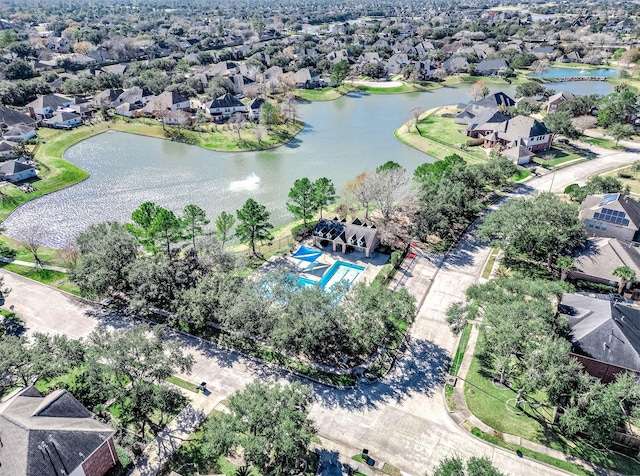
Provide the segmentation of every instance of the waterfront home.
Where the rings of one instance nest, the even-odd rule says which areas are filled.
[[[50,94],[41,96],[26,105],[26,107],[31,117],[37,120],[41,120],[51,118],[52,116],[57,110],[69,107],[75,103],[73,99],[57,94]]]
[[[128,103],[133,106],[139,106],[140,108],[147,104],[154,96],[151,92],[145,89],[135,86],[127,89],[122,92],[111,105],[111,107],[116,108],[121,105]]]
[[[640,203],[632,198],[618,193],[594,195],[587,196],[580,206],[579,217],[582,222],[586,232],[590,236],[615,238],[627,242],[640,241]]]
[[[44,397],[33,385],[11,393],[0,405],[0,428],[2,432],[2,442],[0,446],[0,460],[2,464],[0,474],[25,475],[29,476],[67,474],[71,476],[102,476],[118,463],[118,458],[113,440],[115,432],[112,428],[96,419],[72,394],[65,390],[57,390]]]
[[[95,107],[99,108],[104,107],[110,107],[113,102],[125,91],[119,87],[115,89],[106,89],[95,95],[91,101],[91,104]]]
[[[326,242],[331,243],[334,252],[339,248],[346,254],[351,249],[365,252],[367,259],[374,252],[380,242],[379,232],[374,225],[368,226],[357,218],[351,223],[335,218],[331,220],[327,219],[320,219],[317,224],[312,233],[314,246]]]
[[[463,124],[470,125],[472,122],[478,124],[482,122],[485,117],[489,117],[497,111],[506,115],[508,108],[516,104],[514,100],[503,92],[498,92],[472,102],[458,106],[462,111],[457,114],[454,120],[456,124]]]
[[[19,182],[37,176],[37,171],[35,165],[24,163],[23,161],[15,159],[0,164],[0,179],[6,181],[13,183]]]
[[[5,160],[9,158],[15,157],[16,153],[15,152],[15,147],[17,144],[8,140],[0,140],[0,160]]]
[[[320,77],[316,72],[312,71],[308,68],[302,68],[295,73],[294,76],[297,87],[303,89],[314,89],[320,87],[321,85]]]
[[[476,65],[476,73],[480,75],[489,76],[495,76],[500,74],[506,72],[509,66],[506,60],[501,58],[494,59],[485,59]]]
[[[262,106],[265,101],[263,98],[255,98],[250,102],[249,102],[247,106],[248,110],[248,119],[255,122],[259,122],[261,113]]]
[[[557,112],[559,106],[566,102],[575,98],[574,94],[568,91],[562,91],[549,97],[548,102],[547,100],[546,107],[547,113]]]
[[[231,94],[227,93],[204,104],[203,108],[207,117],[212,121],[217,122],[222,122],[229,119],[234,113],[240,113],[247,114],[247,109],[245,105]]]
[[[12,126],[8,127],[2,134],[3,138],[7,140],[19,141],[26,140],[36,137],[36,132],[35,128],[29,125],[25,124],[19,124]]]
[[[498,124],[495,124],[492,131],[484,136],[484,143],[485,147],[492,147],[498,143],[506,148],[510,148],[518,146],[523,146],[533,153],[548,150],[551,146],[553,133],[542,123],[530,117],[519,115]]]
[[[190,99],[185,97],[174,91],[166,91],[152,98],[142,109],[144,113],[152,115],[157,118],[168,111],[173,111],[189,109],[190,107]]]
[[[67,128],[71,128],[80,125],[82,122],[82,116],[74,112],[62,111],[57,111],[49,118],[44,120],[45,124],[50,127],[62,129]]]
[[[7,106],[0,105],[0,127],[5,128],[20,125],[34,125],[38,122],[36,119],[28,115],[21,112],[15,110]]]
[[[466,57],[459,56],[457,57],[453,57],[447,60],[443,63],[442,67],[446,70],[447,74],[455,74],[464,73],[468,72],[469,68],[469,63]]]

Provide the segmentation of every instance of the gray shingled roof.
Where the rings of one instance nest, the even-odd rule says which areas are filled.
[[[56,94],[50,94],[48,95],[41,96],[26,105],[26,107],[30,107],[42,109],[48,107],[54,110],[72,102],[70,98]]]
[[[623,266],[628,266],[636,272],[636,276],[640,277],[640,250],[627,242],[623,242],[613,238],[589,238],[585,247],[574,255],[574,264],[577,272],[590,276],[606,279],[612,282],[618,282],[619,278],[613,275],[613,271],[617,268]]]
[[[585,198],[580,207],[580,215],[582,219],[594,219],[594,213],[599,212],[604,208],[624,212],[626,213],[626,218],[630,220],[629,228],[640,229],[640,203],[629,196],[618,194],[600,194],[598,195],[590,195]]]
[[[571,330],[573,351],[599,361],[634,370],[640,371],[640,311],[620,303],[579,294],[563,294],[562,304],[569,306],[575,310],[575,316],[566,316]]]
[[[0,176],[8,175],[12,175],[23,171],[35,168],[34,166],[22,163],[16,160],[11,160],[6,162],[5,162],[0,165]]]
[[[58,391],[44,398],[33,386],[10,395],[0,406],[0,436],[2,443],[0,447],[0,476],[13,476],[17,475],[38,476],[53,474],[62,474],[61,469],[70,474],[114,433],[110,427],[92,418],[92,414],[85,409],[74,397],[65,390]]]
[[[34,119],[27,115],[3,105],[0,105],[0,123],[6,124],[8,127],[13,126],[21,124],[35,124],[36,122]]]
[[[477,71],[481,72],[494,71],[505,70],[509,67],[507,61],[501,58],[497,58],[489,60],[486,59],[477,64],[476,69]]]
[[[226,108],[243,106],[243,103],[229,93],[227,93],[205,104],[208,109],[217,108]]]
[[[499,134],[501,138],[508,141],[516,141],[521,138],[526,138],[546,135],[550,133],[547,127],[542,123],[530,117],[519,115],[521,116],[516,116],[510,119],[505,126],[504,131]]]

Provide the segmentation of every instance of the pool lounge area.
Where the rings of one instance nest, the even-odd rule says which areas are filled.
[[[302,285],[307,287],[318,286],[328,291],[338,284],[345,283],[350,287],[355,283],[361,281],[372,282],[382,267],[388,260],[390,256],[379,253],[372,253],[368,258],[362,251],[351,251],[347,254],[332,251],[331,246],[314,246],[310,243],[305,243],[299,247],[290,255],[271,257],[261,268],[261,273],[268,273],[278,268],[284,269]]]

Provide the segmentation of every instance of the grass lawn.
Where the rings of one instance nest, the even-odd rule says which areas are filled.
[[[631,192],[635,194],[640,194],[640,178],[637,173],[635,173],[631,170],[631,166],[625,168],[612,171],[601,174],[604,175],[613,176],[621,182],[624,187],[628,187]]]
[[[169,376],[171,377],[166,378],[166,381],[173,384],[195,393],[199,393],[198,388],[198,386],[190,382],[184,380],[178,377],[173,376]]]
[[[50,379],[40,379],[36,381],[35,386],[39,391],[45,395],[53,391],[61,388],[65,388],[77,378],[77,376],[81,374],[83,370],[82,365],[70,370],[66,374]]]
[[[486,161],[488,157],[483,147],[466,148],[468,137],[463,133],[459,132],[462,126],[454,123],[453,117],[442,117],[442,114],[455,114],[455,106],[430,111],[418,121],[418,132],[412,125],[410,129],[404,124],[394,131],[395,136],[404,143],[438,159],[442,159],[456,153],[470,163],[476,163]]]
[[[300,99],[308,101],[327,101],[336,99],[353,90],[352,86],[348,84],[342,85],[337,88],[331,87],[326,87],[319,89],[298,89],[293,93]]]
[[[35,262],[32,254],[24,248],[23,243],[5,235],[0,235],[0,255],[22,261],[31,262]],[[44,247],[40,247],[38,251],[38,255],[45,264],[55,265],[64,267],[65,263],[59,258],[57,249]]]
[[[467,324],[461,334],[459,342],[457,348],[456,353],[452,361],[452,365],[450,371],[450,375],[457,375],[457,373],[464,357],[472,328],[472,324]]]
[[[426,91],[436,89],[442,86],[437,83],[426,82],[424,83],[404,83],[400,86],[388,87],[379,87],[357,84],[355,90],[372,94],[397,94]]]
[[[493,248],[490,256],[489,259],[486,264],[482,274],[482,278],[487,279],[489,278],[492,269],[498,254],[500,250],[497,248]]]
[[[626,151],[627,147],[620,145],[616,145],[614,141],[607,139],[601,138],[597,138],[586,136],[582,136],[581,140],[587,143],[593,144],[607,149],[614,150]]]
[[[528,404],[524,406],[528,414],[518,414],[513,405],[516,392],[507,388],[502,388],[489,377],[485,375],[478,358],[474,356],[467,376],[464,388],[465,398],[470,411],[482,421],[498,432],[515,435],[552,448],[574,457],[593,462],[604,467],[613,469],[624,474],[640,474],[640,463],[636,462],[630,458],[605,450],[600,450],[592,447],[580,439],[569,440],[555,432],[551,425],[554,409],[543,406],[533,410]],[[546,397],[542,392],[530,396],[531,401],[543,401]],[[575,474],[590,474],[585,472]],[[472,395],[469,390],[474,390]]]
[[[539,153],[533,160],[536,163],[546,168],[550,168],[558,166],[571,161],[581,159],[582,157],[575,153],[557,146],[553,146],[550,150]]]
[[[450,385],[446,384],[445,387],[445,397],[447,405],[450,411],[455,411],[458,409],[454,396],[454,387]]]
[[[76,295],[81,295],[78,286],[68,280],[67,274],[55,271],[47,270],[38,270],[34,268],[19,265],[4,263],[0,263],[0,267],[6,270],[14,273],[57,288],[59,289]]]

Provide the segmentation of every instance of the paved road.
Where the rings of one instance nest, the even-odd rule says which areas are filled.
[[[493,447],[471,436],[449,418],[442,396],[442,379],[456,344],[444,321],[445,311],[450,304],[463,299],[467,287],[479,279],[490,250],[476,241],[472,235],[467,235],[442,264],[437,258],[430,262],[425,257],[413,270],[423,282],[432,283],[412,329],[409,347],[391,374],[384,381],[362,387],[354,391],[344,391],[315,386],[315,402],[310,413],[321,435],[352,449],[368,448],[373,457],[390,463],[408,474],[419,475],[433,468],[442,457],[453,455],[487,455],[500,470],[512,475],[552,475],[565,473]],[[116,327],[130,324],[122,320],[33,281],[2,271],[6,284],[13,289],[6,303],[22,316],[30,332],[37,331],[56,333],[61,332],[73,337],[85,337],[99,322]],[[184,377],[194,382],[207,381],[213,398],[227,397],[256,378],[290,378],[279,370],[198,340],[176,336],[184,341],[184,349],[194,355],[196,361],[192,374]],[[552,190],[561,190],[568,184],[582,181],[591,173],[636,160],[637,154],[618,153],[556,171]],[[529,182],[530,190],[548,190],[552,178],[547,175]]]

